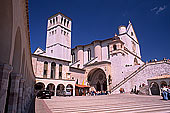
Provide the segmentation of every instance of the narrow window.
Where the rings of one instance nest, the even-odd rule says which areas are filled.
[[[67,28],[69,24],[69,21],[67,21]]]
[[[75,53],[73,51],[72,56],[72,63],[76,62],[75,61]]]
[[[50,25],[52,25],[52,20],[50,20]]]
[[[55,23],[55,19],[53,19],[53,26]]]
[[[110,59],[110,52],[109,45],[107,46],[108,52],[108,59]]]
[[[48,62],[46,60],[44,63],[44,67],[43,78],[47,78],[47,74],[48,66]]]
[[[51,78],[54,79],[55,77],[56,64],[57,63],[53,62],[51,64]]]
[[[66,19],[64,19],[64,27],[66,23]]]
[[[90,48],[87,50],[88,54],[88,61],[92,60],[91,59],[91,52]]]
[[[61,25],[63,21],[63,16],[61,19]]]
[[[58,23],[58,18],[56,16],[56,23]]]
[[[52,36],[54,33],[54,31],[52,31]]]
[[[53,50],[51,50],[51,53],[53,53]]]
[[[64,30],[61,30],[61,35],[63,31]]]
[[[115,45],[113,45],[113,50],[117,50],[117,46]]]
[[[131,32],[131,36],[133,36],[133,32]]]
[[[66,34],[65,30],[64,32],[64,36]]]
[[[59,64],[59,79],[62,79],[62,64]]]

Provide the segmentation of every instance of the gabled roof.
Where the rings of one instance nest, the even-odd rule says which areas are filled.
[[[44,51],[43,49],[39,47],[32,53],[35,54],[40,54],[45,53],[45,49]]]
[[[54,15],[49,17],[48,19],[50,19],[60,14],[61,15],[72,21],[72,19],[65,15],[60,12],[58,12],[58,13]]]

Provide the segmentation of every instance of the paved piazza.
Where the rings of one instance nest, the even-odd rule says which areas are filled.
[[[118,113],[170,113],[170,100],[167,101],[163,100],[162,99],[160,96],[144,96],[140,95],[124,94],[119,94],[115,95],[93,96],[88,96],[64,97],[52,97],[52,99],[36,99],[36,113],[79,113],[92,112],[103,113],[107,112]]]

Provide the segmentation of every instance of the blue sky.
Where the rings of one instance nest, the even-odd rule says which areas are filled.
[[[127,26],[129,20],[130,20],[135,30],[138,39],[140,44],[141,50],[142,60],[144,61],[157,58],[159,60],[163,59],[164,57],[169,58],[170,54],[170,0],[110,0],[29,0],[29,10],[30,26],[31,48],[32,53],[37,47],[45,48],[46,38],[46,34],[47,18],[59,12],[60,12],[71,18],[72,18],[72,47],[75,47],[77,45],[86,44],[90,43],[95,40],[101,40],[113,37],[116,32],[118,34],[118,28],[121,24]]]

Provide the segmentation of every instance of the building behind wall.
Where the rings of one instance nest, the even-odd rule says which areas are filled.
[[[54,90],[55,94],[58,89],[67,90],[66,86],[71,83],[74,93],[75,91],[75,84],[83,85],[87,85],[94,89],[98,91],[110,91],[114,93],[118,92],[120,88],[124,88],[126,92],[130,92],[132,88],[137,87],[143,83],[147,83],[147,78],[159,75],[163,73],[170,73],[170,69],[169,62],[160,61],[152,63],[144,63],[141,58],[139,42],[132,24],[129,20],[128,26],[119,26],[118,28],[119,34],[115,34],[113,37],[103,40],[96,40],[86,45],[79,45],[71,49],[71,19],[61,13],[57,13],[57,14],[49,18],[48,21],[46,46],[46,50],[42,50],[41,48],[37,48],[33,54],[32,60],[33,60],[34,71],[37,78],[37,83],[40,82],[40,77],[42,83],[45,84],[45,89],[50,82],[46,81],[54,80],[53,86],[55,86]],[[55,64],[54,70],[53,72],[52,63],[53,61]],[[64,88],[57,88],[61,83]],[[154,76],[149,73],[154,73],[155,69],[157,70]],[[150,67],[151,72],[147,71]],[[145,73],[145,76],[141,75]],[[43,74],[46,73],[46,75]]]
[[[2,0],[0,3],[1,10],[0,11],[1,16],[0,21],[0,33],[1,37],[0,46],[1,50],[0,61],[0,113],[28,113],[28,110],[33,110],[29,112],[35,113],[34,112],[34,106],[32,106],[34,102],[34,90],[35,78],[32,66],[31,57],[30,42],[28,14],[28,1],[26,0],[18,0],[17,2],[14,0]]]

